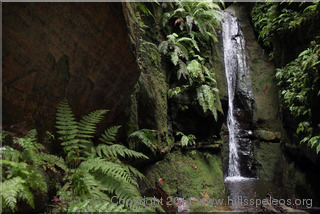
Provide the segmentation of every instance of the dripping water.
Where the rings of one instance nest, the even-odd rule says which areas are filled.
[[[241,172],[239,152],[239,138],[240,132],[243,132],[239,126],[239,122],[236,117],[236,114],[238,110],[235,106],[235,97],[238,89],[248,98],[252,97],[251,82],[250,75],[246,60],[245,41],[240,27],[237,18],[225,11],[222,26],[222,32],[224,52],[224,58],[225,70],[228,86],[228,112],[227,123],[229,134],[229,156],[228,171],[226,181],[231,180],[238,180],[245,179]]]

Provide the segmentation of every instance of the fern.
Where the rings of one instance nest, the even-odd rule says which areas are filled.
[[[57,109],[57,113],[56,120],[58,130],[57,132],[62,136],[58,138],[63,141],[61,144],[67,154],[67,163],[71,166],[75,167],[80,164],[80,159],[84,159],[90,154],[90,150],[92,146],[91,138],[93,138],[96,131],[96,125],[102,120],[104,116],[108,111],[103,109],[94,111],[87,115],[83,116],[80,122],[75,121],[75,118],[69,105],[65,98],[60,104]]]
[[[130,173],[128,171],[121,167],[121,165],[116,163],[111,162],[105,159],[97,158],[92,158],[94,159],[89,159],[81,163],[80,167],[79,168],[88,172],[91,171],[100,171],[106,175],[112,177],[125,181],[132,184],[137,184]]]
[[[145,129],[141,129],[141,130],[134,132],[128,136],[129,148],[132,149],[137,149],[139,145],[140,144],[144,145],[148,148],[149,148],[152,153],[156,155],[156,151],[157,147],[155,145],[156,140],[151,132],[154,130]]]
[[[20,177],[14,177],[14,178],[7,180],[6,180],[0,184],[1,193],[0,193],[2,198],[4,199],[5,205],[4,203],[4,208],[8,207],[9,208],[13,211],[17,211],[17,201],[21,199],[25,201],[33,208],[34,208],[34,198],[32,193],[28,186],[26,185],[26,181]]]
[[[211,86],[205,85],[201,85],[197,90],[197,99],[200,105],[201,106],[202,106],[204,112],[210,111],[214,117],[217,122],[218,116],[217,111],[223,112],[222,109],[219,97],[218,96],[218,89],[214,88],[209,87]]]
[[[171,19],[176,19],[175,23],[180,22],[180,28],[183,32],[184,29],[189,33],[190,37],[193,38],[193,31],[199,30],[201,33],[197,38],[198,42],[204,43],[211,39],[214,41],[217,41],[217,35],[215,29],[220,27],[221,14],[220,13],[220,8],[218,4],[210,2],[176,2],[177,9],[171,12],[163,13],[163,26]]]
[[[124,146],[119,144],[115,144],[110,146],[102,144],[101,144],[97,146],[97,152],[99,157],[102,157],[102,153],[103,154],[108,157],[116,157],[120,156],[124,158],[128,157],[129,158],[139,158],[148,159],[148,157],[141,153],[127,148],[127,147]]]
[[[111,176],[100,176],[102,182],[110,192],[111,193],[116,195],[119,199],[123,199],[125,200],[129,199],[133,199],[141,197],[140,193],[137,188],[135,184],[132,184],[128,182],[125,182],[121,179]]]
[[[70,107],[69,107],[68,103],[66,99],[64,99],[60,104],[57,109],[56,120],[57,126],[55,127],[59,130],[56,132],[62,136],[58,138],[63,142],[61,144],[64,148],[64,150],[67,154],[69,161],[68,159],[69,164],[78,157],[79,157],[79,140],[80,139],[76,138],[78,130],[78,124],[75,120],[75,118]]]
[[[216,80],[212,74],[206,66],[211,61],[212,55],[210,47],[214,47],[214,43],[218,41],[216,29],[220,29],[221,15],[220,8],[218,4],[210,2],[174,2],[175,7],[176,8],[163,14],[163,25],[168,24],[169,20],[174,21],[174,26],[179,25],[181,31],[173,29],[169,30],[166,41],[162,41],[159,46],[159,51],[165,55],[169,56],[173,65],[174,65],[177,78],[179,81],[183,78],[189,82],[183,85],[197,90],[199,104],[203,107],[204,112],[210,111],[217,121],[217,110],[222,112],[220,103],[219,92],[216,87]],[[208,91],[201,85],[207,85],[212,87],[213,93]],[[173,94],[169,91],[170,96]],[[208,50],[207,53],[203,50]]]
[[[179,58],[179,69],[177,71],[177,79],[179,80],[181,79],[181,75],[183,75],[183,76],[186,80],[188,76],[188,72],[186,64],[181,60]]]
[[[192,134],[186,135],[185,134],[181,132],[177,132],[176,134],[177,136],[181,135],[182,136],[180,140],[181,146],[183,147],[188,146],[192,146],[196,144],[195,139],[196,141],[196,137]]]
[[[179,59],[184,59],[188,60],[189,58],[189,51],[187,47],[191,48],[191,49],[195,48],[196,50],[200,51],[198,46],[195,40],[192,39],[187,37],[183,37],[179,38],[179,36],[175,33],[174,33],[167,36],[167,41],[162,41],[159,45],[158,47],[159,51],[166,55],[167,54],[169,54],[171,58],[171,62],[176,66],[178,63]],[[173,51],[168,52],[169,49]],[[185,46],[188,45],[190,46]]]
[[[21,138],[13,137],[13,143],[19,145],[22,151],[17,150],[7,146],[1,147],[1,158],[0,163],[2,168],[3,178],[3,182],[0,184],[2,201],[4,201],[4,209],[8,208],[14,212],[18,210],[17,203],[19,201],[24,201],[33,208],[35,208],[33,192],[38,191],[47,192],[47,183],[43,172],[41,168],[46,167],[46,162],[42,158],[42,151],[44,147],[35,140],[37,140],[36,136],[37,134],[35,130],[31,130],[25,137]]]
[[[143,154],[130,149],[122,145],[114,143],[118,130],[121,126],[114,126],[106,130],[99,139],[102,143],[96,146],[93,143],[95,133],[97,124],[102,120],[106,110],[98,110],[90,113],[82,118],[80,122],[76,122],[70,108],[65,100],[58,106],[57,121],[58,134],[62,135],[59,139],[63,141],[63,145],[67,154],[67,158],[71,158],[75,155],[78,161],[75,165],[67,159],[67,165],[65,166],[63,160],[53,164],[54,166],[66,170],[66,175],[64,179],[66,182],[59,192],[59,196],[61,200],[65,200],[66,205],[71,207],[71,210],[77,210],[77,206],[73,206],[74,201],[72,198],[82,197],[80,201],[77,200],[84,208],[89,206],[87,201],[93,199],[110,201],[110,195],[116,195],[121,199],[126,199],[134,197],[141,197],[138,188],[137,178],[145,178],[142,174],[133,167],[122,162],[120,159],[135,158],[149,158]],[[46,156],[47,163],[53,160],[50,156]],[[86,196],[90,199],[85,200]]]
[[[111,145],[113,144],[113,141],[115,141],[116,133],[117,135],[118,129],[122,126],[115,126],[111,127],[104,132],[104,134],[102,134],[101,138],[98,139],[105,143]]]
[[[104,115],[109,111],[101,109],[103,110],[97,110],[92,112],[87,115],[83,116],[79,123],[78,124],[78,128],[77,137],[86,139],[91,138],[93,138],[96,131],[96,126],[99,122],[100,123],[104,116]]]
[[[297,120],[299,124],[296,131],[300,138],[302,143],[307,143],[307,145],[315,149],[318,154],[320,151],[320,134],[319,130],[320,126],[319,121],[314,119],[313,115],[317,114],[315,109],[313,107],[314,103],[320,96],[319,92],[320,78],[319,72],[320,68],[320,45],[313,41],[311,43],[311,47],[301,52],[297,58],[281,69],[277,69],[276,76],[278,84],[281,88],[280,93],[284,105]]]
[[[109,201],[107,201],[99,199],[87,199],[83,201],[80,199],[75,199],[74,201],[73,199],[73,204],[66,210],[65,211],[69,213],[70,212],[117,212],[131,212],[127,209],[122,205],[115,205],[113,204]]]
[[[60,157],[50,154],[44,153],[40,153],[39,156],[45,163],[46,161],[46,167],[53,169],[56,167],[57,167],[63,170],[63,171],[67,171],[67,167],[64,159]]]

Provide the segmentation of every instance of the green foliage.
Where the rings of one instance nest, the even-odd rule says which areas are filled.
[[[217,111],[220,111],[221,107],[219,96],[219,91],[217,90],[216,81],[214,77],[214,73],[207,68],[208,65],[212,58],[211,49],[218,40],[217,38],[216,29],[220,28],[221,14],[219,5],[217,3],[209,2],[174,2],[172,9],[164,13],[162,17],[162,23],[164,27],[171,23],[170,20],[174,22],[174,25],[168,31],[167,40],[160,43],[159,47],[159,51],[165,55],[170,56],[171,61],[175,68],[178,81],[182,79],[189,81],[183,85],[168,90],[168,97],[170,98],[180,93],[186,89],[191,88],[197,90],[198,100],[199,104],[203,107],[204,112],[210,111],[217,120]],[[179,25],[179,31],[173,27]],[[174,28],[176,32],[171,32]],[[184,106],[182,109],[186,109]]]
[[[220,9],[219,4],[207,1],[205,2],[175,2],[176,9],[172,11],[167,12],[163,14],[163,27],[167,24],[170,19],[174,19],[175,25],[179,24],[180,31],[185,31],[191,39],[196,39],[203,44],[209,41],[218,42],[216,31],[215,29],[219,27],[219,24],[221,17]]]
[[[171,58],[171,62],[176,66],[178,63],[185,63],[181,60],[184,59],[188,60],[189,58],[189,51],[193,49],[194,47],[199,52],[199,48],[196,41],[192,39],[187,37],[183,37],[179,38],[177,34],[175,33],[174,33],[167,36],[167,40],[166,41],[162,41],[159,45],[159,51],[164,54],[169,54]],[[180,76],[178,72],[178,79],[182,78],[181,77],[181,73],[185,76],[186,74],[184,72],[180,72]]]
[[[151,57],[157,67],[160,67],[160,61],[159,53],[166,55],[174,67],[174,73],[178,81],[181,81],[182,84],[173,89],[168,89],[168,94],[169,98],[173,97],[188,88],[196,89],[203,85],[210,85],[216,92],[216,81],[213,72],[208,69],[208,65],[210,65],[212,60],[212,56],[211,52],[214,46],[214,43],[218,41],[216,30],[220,28],[221,14],[221,10],[218,3],[214,3],[209,1],[203,2],[177,2],[163,3],[163,7],[161,11],[165,11],[162,15],[162,33],[164,33],[166,40],[160,42],[158,46],[158,50],[155,49],[155,43],[144,41],[141,44],[141,51]],[[151,16],[155,19],[155,14],[157,10],[155,8],[156,4],[146,3],[135,3],[139,11],[138,16],[147,18]],[[219,99],[218,94],[214,93],[214,99]],[[145,144],[150,146],[147,140],[142,140]],[[218,111],[211,108],[212,112]],[[212,105],[209,107],[215,107],[218,105]],[[159,20],[154,20],[157,24]],[[205,99],[210,97],[204,96]],[[174,27],[179,25],[179,28]],[[181,109],[186,109],[186,106]],[[205,104],[199,103],[203,106]]]
[[[4,203],[4,208],[9,207],[12,211],[16,211],[17,209],[17,201],[19,200],[23,200],[27,202],[33,209],[34,207],[34,198],[32,193],[25,180],[20,177],[14,177],[14,178],[7,180],[0,184],[0,186],[2,193],[1,195],[3,199]]]
[[[107,112],[107,110],[98,110],[90,113],[90,114],[83,116],[80,122],[75,121],[75,118],[69,105],[65,98],[60,104],[57,109],[56,120],[57,125],[56,128],[58,129],[57,133],[60,134],[59,140],[62,141],[61,145],[62,145],[67,156],[66,160],[68,165],[73,167],[77,167],[80,163],[80,157],[85,158],[88,154],[88,148],[92,143],[90,139],[94,137],[96,126],[103,118],[103,117]]]
[[[138,188],[137,178],[142,179],[146,179],[138,170],[120,160],[135,158],[142,158],[147,159],[148,157],[143,154],[130,149],[120,144],[114,144],[116,135],[120,126],[114,126],[106,130],[99,139],[103,143],[95,146],[91,140],[95,134],[97,125],[102,119],[107,110],[98,110],[90,113],[82,118],[80,122],[76,122],[67,101],[64,99],[58,108],[57,115],[57,128],[60,135],[59,139],[63,141],[62,145],[70,163],[70,157],[76,156],[76,163],[72,162],[65,169],[66,173],[64,186],[60,190],[58,194],[60,202],[55,209],[61,211],[97,209],[99,205],[103,206],[102,210],[115,211],[122,211],[128,208],[121,206],[115,206],[110,203],[110,196],[114,195],[121,199],[125,200],[135,198],[141,198]],[[88,203],[93,201],[97,203]]]
[[[93,199],[86,199],[84,200],[80,198],[74,198],[72,202],[67,206],[62,207],[60,211],[63,212],[90,212],[131,212],[131,211],[127,209],[122,205],[114,205],[109,201]],[[71,197],[69,196],[65,196],[65,198]]]
[[[44,157],[48,154],[43,153],[44,146],[38,143],[37,144],[36,131],[31,129],[25,137],[21,138],[15,137],[13,135],[13,145],[19,147],[22,151],[6,146],[1,147],[1,158],[0,162],[2,169],[2,181],[0,185],[1,192],[0,193],[4,210],[8,208],[13,212],[18,211],[17,203],[20,201],[25,201],[30,207],[35,208],[34,199],[34,192],[38,191],[43,192],[47,192],[47,185],[44,174],[42,169],[48,167],[47,161]],[[4,143],[6,143],[6,138],[4,138]]]
[[[160,68],[161,57],[158,49],[157,45],[151,42],[143,41],[141,44],[141,53],[145,54],[146,56],[150,56],[155,65],[159,68]]]
[[[177,95],[182,92],[183,88],[182,90],[181,87],[174,87],[176,88],[169,89],[168,92],[168,97],[171,98]]]
[[[132,149],[138,149],[139,145],[143,145],[150,149],[150,150],[155,156],[157,148],[155,144],[157,141],[154,136],[153,134],[154,130],[146,129],[142,129],[137,131],[136,131],[131,134],[128,136],[129,148]]]
[[[185,135],[185,134],[181,132],[177,132],[176,135],[179,136],[181,135],[182,136],[180,142],[182,147],[189,146],[197,145],[196,144],[196,138],[193,134]]]
[[[319,102],[320,90],[320,45],[315,42],[311,42],[311,47],[304,51],[293,61],[281,69],[277,69],[276,77],[278,81],[278,84],[281,88],[281,96],[284,102],[285,107],[288,108],[292,115],[296,117],[299,122],[297,133],[303,138],[302,143],[308,143],[309,146],[316,148],[317,154],[320,150],[320,124],[313,117],[319,109],[314,109],[312,106]]]
[[[212,114],[217,122],[218,119],[218,116],[217,111],[219,111],[222,113],[223,113],[220,100],[219,97],[219,92],[217,88],[213,88],[207,85],[203,85],[198,88],[197,89],[197,99],[199,103],[202,107],[204,112],[206,113],[209,110]]]
[[[259,39],[263,42],[264,46],[272,48],[273,39],[280,36],[280,37],[290,31],[293,31],[301,27],[302,23],[306,23],[320,12],[320,5],[319,1],[317,1],[303,9],[304,3],[300,3],[300,10],[296,11],[292,9],[289,9],[291,3],[283,3],[282,6],[286,4],[282,10],[279,3],[268,2],[264,3],[256,3],[252,10],[251,14],[253,23],[256,30],[259,34]]]

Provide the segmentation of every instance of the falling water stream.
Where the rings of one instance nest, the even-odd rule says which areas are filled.
[[[241,211],[257,212],[261,208],[255,204],[245,204],[244,200],[254,200],[258,198],[263,199],[266,193],[271,192],[275,193],[279,198],[284,192],[282,189],[269,182],[259,180],[250,176],[244,172],[244,169],[250,169],[248,161],[244,160],[240,160],[244,157],[252,156],[251,145],[251,140],[245,136],[252,135],[252,130],[244,128],[242,127],[248,127],[243,120],[239,119],[240,112],[244,110],[235,104],[238,102],[243,103],[247,102],[247,106],[252,109],[252,104],[247,101],[253,100],[250,72],[250,70],[247,64],[247,56],[245,46],[245,40],[238,21],[236,17],[229,12],[225,12],[222,24],[222,30],[224,57],[225,70],[228,86],[228,112],[227,123],[229,134],[229,154],[228,171],[225,180],[227,191],[229,195],[228,200],[233,201],[229,205],[232,210]]]
[[[226,180],[240,180],[245,178],[242,175],[240,170],[239,157],[239,138],[240,132],[239,123],[237,120],[235,115],[237,110],[235,107],[235,99],[237,84],[243,84],[241,89],[246,89],[245,92],[248,97],[252,97],[251,86],[251,82],[249,70],[246,61],[245,41],[243,35],[236,17],[233,16],[226,11],[225,14],[222,26],[223,38],[224,55],[225,71],[227,79],[228,87],[228,104],[229,108],[228,112],[227,123],[229,134],[229,153],[228,174]]]

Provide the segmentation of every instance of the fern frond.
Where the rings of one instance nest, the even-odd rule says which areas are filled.
[[[90,195],[91,197],[103,199],[108,200],[110,200],[109,196],[103,192],[108,190],[92,175],[86,171],[81,169],[77,169],[75,173],[72,175],[71,184],[73,194],[77,196],[83,196]]]
[[[78,141],[75,137],[77,136],[78,130],[78,124],[75,120],[75,118],[69,105],[66,99],[64,99],[59,105],[57,109],[56,120],[57,125],[56,128],[58,129],[57,133],[58,133],[62,136],[58,138],[63,141],[62,144],[64,147],[65,152],[69,153],[71,150],[75,150],[79,148],[78,147],[77,145]]]
[[[2,159],[5,160],[15,162],[19,162],[19,158],[21,157],[21,152],[8,146],[3,146],[5,147],[1,147],[1,152],[0,154],[2,155]]]
[[[1,192],[0,193],[3,201],[5,202],[4,207],[9,207],[13,212],[17,210],[17,205],[18,199],[25,199],[29,205],[33,208],[34,208],[33,194],[32,193],[29,188],[25,184],[25,180],[24,180],[20,177],[14,177],[14,178],[7,180],[3,181],[0,185]]]
[[[164,27],[167,23],[171,17],[171,14],[169,12],[165,12],[162,16],[162,26]]]
[[[130,198],[132,199],[140,197],[140,193],[135,185],[112,176],[98,176],[102,179],[100,181],[102,182],[109,191],[111,194],[115,194],[117,195],[119,199],[123,199],[126,200]]]
[[[131,172],[134,176],[135,177],[145,181],[147,181],[147,178],[138,170],[132,166],[128,164],[123,164],[123,166],[126,170]]]
[[[100,171],[106,175],[125,181],[132,184],[137,185],[136,181],[135,180],[130,173],[126,169],[122,168],[120,164],[114,163],[109,161],[105,159],[97,158],[93,158],[82,162],[79,168],[88,172],[91,171]]]
[[[34,190],[40,190],[46,192],[47,192],[48,186],[47,188],[47,183],[44,175],[42,171],[39,169],[33,166],[29,165],[27,168],[28,172],[29,172],[28,177],[26,180],[27,186]]]
[[[7,166],[6,165],[11,168],[12,168],[11,170],[11,174],[21,176],[28,176],[29,173],[27,169],[28,164],[23,162],[15,162],[8,160],[0,160],[0,164],[3,166]]]
[[[194,20],[193,16],[188,15],[187,17],[186,15],[186,20],[189,32],[190,34],[192,32],[193,22]]]
[[[68,206],[68,213],[71,212],[71,213],[76,212],[126,212],[130,211],[127,209],[122,205],[115,205],[108,201],[101,199],[95,198],[91,198],[83,201],[81,200],[72,200],[72,204],[69,208]]]
[[[189,60],[189,58],[188,49],[186,47],[179,43],[174,44],[176,45],[175,48],[177,49],[177,53],[179,53],[181,57],[186,58],[184,59]]]
[[[222,111],[221,105],[219,97],[216,96],[218,95],[214,95],[219,91],[216,89],[215,90],[215,94],[213,93],[213,89],[209,86],[207,85],[203,85],[198,88],[197,89],[197,99],[200,105],[205,113],[209,110],[213,115],[216,121],[218,120],[217,110]]]
[[[103,144],[99,144],[96,149],[99,156],[100,157],[102,157],[102,152],[105,156],[110,157],[116,157],[120,156],[126,158],[124,157],[134,158],[138,158],[149,159],[147,156],[139,152],[129,149],[128,148],[124,146],[119,144],[115,144],[110,146]]]
[[[153,130],[146,129],[142,129],[135,132],[134,132],[128,136],[129,148],[131,149],[135,149],[140,145],[138,144],[142,144],[144,145],[151,150],[154,155],[156,152],[157,147],[153,144],[157,141],[156,140],[152,134],[153,133],[149,133]]]
[[[115,140],[116,135],[118,131],[118,129],[122,126],[114,126],[110,127],[110,128],[106,130],[104,134],[103,133],[101,138],[98,139],[105,143],[111,145],[112,145]]]
[[[177,77],[179,81],[181,79],[181,75],[183,75],[184,78],[187,79],[188,73],[186,64],[181,60],[179,58],[179,68],[177,72]]]
[[[83,116],[79,123],[78,124],[78,128],[77,137],[82,138],[91,138],[95,137],[93,135],[96,131],[96,127],[98,123],[100,123],[104,116],[108,111],[108,110],[101,109],[92,112],[87,115]]]
[[[67,171],[67,167],[63,158],[50,154],[45,153],[41,153],[40,155],[39,153],[40,158],[45,161],[46,161],[47,165],[51,165],[52,166],[54,165],[60,168],[65,171]]]
[[[169,42],[167,41],[163,41],[159,44],[158,48],[161,53],[166,54],[167,54],[168,50]]]
[[[20,153],[20,157],[25,161],[29,163],[33,163],[35,166],[39,166],[43,164],[43,162],[39,156],[40,151],[45,148],[44,147],[42,144],[38,143],[37,142],[37,137],[36,139],[37,132],[34,130],[32,130],[28,132],[28,134],[23,138],[18,138],[14,137],[14,143],[20,145],[23,149],[22,153],[21,151]]]
[[[33,130],[28,131],[27,135],[25,136],[30,139],[30,141],[34,143],[37,142],[37,133],[36,129],[31,129]]]

